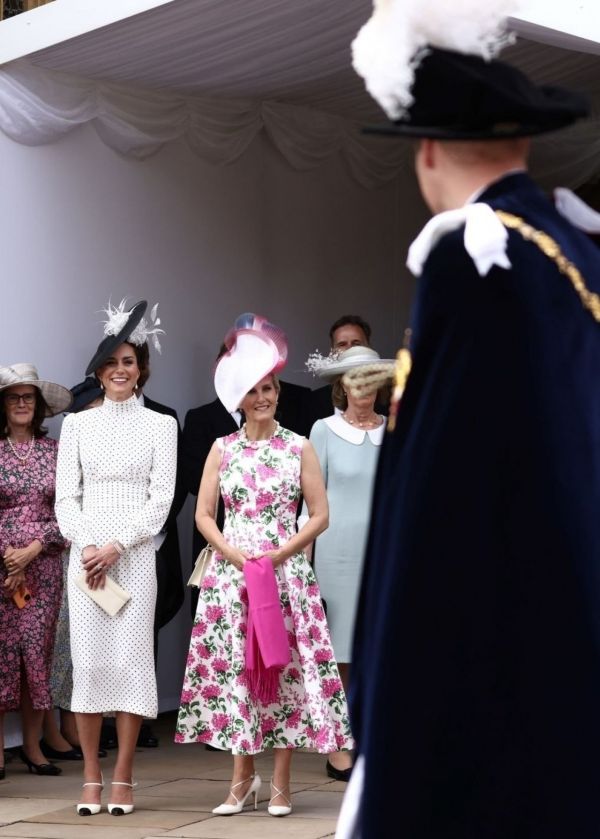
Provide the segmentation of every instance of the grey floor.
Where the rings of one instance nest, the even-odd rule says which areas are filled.
[[[256,767],[263,781],[257,812],[249,806],[242,814],[230,817],[212,816],[211,809],[226,798],[231,769],[230,753],[210,752],[200,745],[175,745],[172,741],[174,714],[160,716],[154,728],[161,740],[157,749],[138,749],[136,757],[136,773],[138,784],[135,795],[136,809],[131,815],[120,817],[109,816],[105,809],[99,816],[81,818],[74,813],[81,782],[81,764],[62,761],[63,774],[58,777],[40,777],[28,773],[27,767],[17,760],[6,763],[6,779],[0,782],[0,836],[24,839],[149,839],[153,837],[197,837],[201,839],[278,839],[320,839],[333,836],[345,785],[328,779],[325,772],[325,757],[316,754],[300,753],[295,755],[292,766],[292,814],[282,819],[269,816],[267,809],[272,760],[268,753],[257,758]],[[105,781],[111,777],[115,752],[110,752],[102,762]],[[108,800],[105,790],[103,804]]]

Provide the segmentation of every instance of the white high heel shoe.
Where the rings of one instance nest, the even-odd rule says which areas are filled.
[[[284,792],[276,787],[271,779],[270,785],[273,793],[269,802],[268,809],[268,813],[272,816],[281,817],[289,815],[292,810],[292,806],[291,802]],[[271,802],[280,795],[287,803],[287,806],[277,805],[272,805]]]
[[[255,774],[246,779],[231,786],[230,791],[231,796],[235,799],[236,804],[230,804],[224,803],[214,808],[211,813],[218,815],[228,816],[242,812],[246,802],[250,795],[254,794],[254,810],[257,810],[257,799],[261,784],[261,779],[259,775]],[[250,779],[252,782],[243,798],[239,799],[235,794],[234,790],[239,787],[248,782]]]
[[[78,803],[76,806],[76,811],[79,816],[92,816],[100,813],[101,809],[101,804],[91,803]],[[103,777],[101,773],[101,782],[86,782],[81,786],[85,787],[98,786],[101,790],[104,788]]]
[[[109,803],[107,805],[109,814],[117,816],[126,815],[132,813],[135,808],[135,804],[127,804]],[[126,782],[112,781],[111,785],[125,786],[132,789],[136,787],[138,783],[130,783]]]

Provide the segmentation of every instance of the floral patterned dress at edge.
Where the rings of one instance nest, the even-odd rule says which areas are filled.
[[[201,742],[241,755],[252,755],[269,748],[304,748],[324,753],[353,748],[345,697],[333,653],[317,581],[303,551],[287,559],[275,572],[291,651],[291,662],[281,671],[278,702],[264,706],[249,696],[244,673],[247,610],[248,600],[243,574],[216,552],[202,584],[187,662],[175,740],[180,743]],[[220,488],[225,507],[224,538],[254,559],[288,541],[296,531],[296,511],[300,495],[300,471],[303,438],[279,426],[269,440],[249,441],[243,429],[217,441],[222,454],[220,470]]]
[[[21,661],[24,667],[33,708],[39,710],[52,708],[49,682],[56,624],[62,597],[63,567],[61,556],[66,544],[58,528],[54,513],[55,479],[57,452],[57,441],[47,438],[37,438],[29,457],[25,461],[16,457],[5,440],[0,443],[0,557],[8,547],[23,548],[37,538],[43,545],[42,551],[25,569],[25,583],[32,596],[28,604],[20,610],[3,586],[6,575],[4,563],[0,562],[0,711],[17,710],[20,705]],[[18,452],[24,454],[29,444],[17,447]]]

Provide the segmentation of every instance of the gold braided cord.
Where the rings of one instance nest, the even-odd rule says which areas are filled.
[[[548,257],[556,264],[560,272],[568,278],[579,297],[584,307],[589,311],[596,321],[600,323],[600,295],[589,290],[578,268],[564,256],[557,242],[547,234],[532,227],[520,217],[501,210],[495,210],[496,214],[505,227],[515,230],[521,234],[524,239],[532,242]]]
[[[404,334],[404,338],[403,347],[397,352],[394,373],[394,388],[391,396],[387,429],[390,432],[394,431],[400,403],[403,394],[412,368],[412,356],[409,349],[412,330],[407,328]]]

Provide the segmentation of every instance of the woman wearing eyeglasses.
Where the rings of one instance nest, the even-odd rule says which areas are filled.
[[[69,407],[72,397],[68,388],[39,379],[36,368],[28,362],[0,368],[0,759],[3,753],[4,713],[21,709],[23,745],[19,755],[30,771],[42,775],[58,775],[62,770],[45,760],[39,745],[44,711],[52,707],[49,681],[56,625],[62,594],[62,554],[66,543],[59,531],[54,512],[57,442],[46,437],[43,421]],[[4,778],[5,768],[0,765],[0,779]]]

